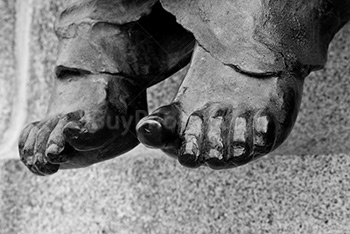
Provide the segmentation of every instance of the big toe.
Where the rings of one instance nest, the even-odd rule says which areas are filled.
[[[180,110],[176,103],[170,105],[161,107],[154,112],[150,115],[142,119],[138,124],[136,128],[137,132],[137,136],[140,142],[148,147],[152,148],[163,149],[171,146],[176,139],[178,135],[178,131],[180,123]]]

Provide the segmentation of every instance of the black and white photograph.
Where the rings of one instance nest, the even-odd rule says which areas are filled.
[[[0,0],[0,234],[350,234],[350,0]]]

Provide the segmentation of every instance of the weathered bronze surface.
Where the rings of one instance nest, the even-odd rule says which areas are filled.
[[[160,149],[179,160],[184,166],[197,167],[204,164],[216,169],[230,168],[244,164],[270,152],[283,143],[294,125],[300,104],[304,79],[310,72],[322,68],[326,62],[328,45],[337,31],[350,19],[350,0],[284,0],[280,1],[258,0],[226,0],[222,1],[190,0],[80,0],[63,12],[57,21],[56,30],[60,43],[56,73],[57,77],[50,108],[46,119],[29,125],[23,130],[19,144],[21,159],[30,170],[39,175],[49,175],[60,169],[83,167],[115,157],[130,150],[138,144],[137,138],[146,145]],[[162,107],[139,122],[135,131],[138,120],[147,113],[145,89],[166,78],[189,63],[192,55],[191,65],[177,96],[172,104]]]
[[[192,1],[180,0],[161,0],[163,6],[177,17],[178,22],[193,33],[197,41],[190,69],[173,103],[168,106],[160,108],[137,125],[138,137],[142,143],[154,148],[159,148],[178,159],[181,164],[190,167],[197,167],[204,164],[216,169],[230,168],[242,165],[270,152],[282,144],[291,131],[296,119],[301,100],[304,78],[312,71],[322,68],[326,62],[328,45],[337,31],[350,19],[350,1],[302,0],[285,0],[281,1],[257,0],[216,1],[196,0]]]
[[[128,151],[138,144],[135,127],[138,120],[147,115],[146,88],[168,77],[189,63],[195,42],[192,34],[176,23],[174,16],[164,10],[156,0],[131,0],[127,1],[113,0],[85,0],[78,1],[72,6],[65,10],[57,20],[55,29],[60,42],[56,71],[55,89],[52,94],[50,107],[46,119],[38,122],[29,124],[22,132],[19,142],[19,148],[21,159],[32,172],[38,175],[46,175],[54,173],[60,168],[64,169],[85,167],[95,163],[115,157]]]

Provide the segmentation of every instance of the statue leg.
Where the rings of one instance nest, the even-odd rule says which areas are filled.
[[[47,116],[44,120],[30,124],[23,130],[19,143],[19,148],[22,161],[34,173],[40,175],[46,175],[54,173],[59,169],[86,167],[94,163],[113,158],[130,150],[138,144],[135,129],[137,121],[147,115],[146,88],[166,78],[186,65],[190,60],[195,41],[192,34],[176,23],[175,17],[164,10],[156,0],[133,0],[129,1],[115,0],[81,0],[65,10],[58,19],[55,27],[59,42],[59,51],[57,63],[55,83]]]
[[[194,34],[198,42],[195,48],[190,68],[173,103],[162,107],[140,121],[137,127],[138,137],[143,144],[153,148],[159,148],[168,154],[178,159],[181,164],[190,167],[197,167],[204,164],[216,169],[225,169],[242,165],[271,152],[284,142],[291,131],[296,119],[301,100],[304,78],[313,70],[321,69],[326,61],[328,45],[337,31],[349,20],[350,6],[349,1],[327,1],[319,0],[307,1],[299,0],[273,1],[243,0],[218,2],[214,7],[209,1],[198,0],[187,3],[183,0],[170,1],[162,0],[163,6],[177,17],[180,23]]]

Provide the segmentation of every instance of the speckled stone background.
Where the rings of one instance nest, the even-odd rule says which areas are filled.
[[[2,133],[6,131],[9,126],[11,116],[12,108],[11,108],[14,101],[14,89],[16,84],[15,75],[15,59],[14,48],[15,26],[15,7],[16,1],[12,0],[0,0],[0,23],[1,27],[0,32],[0,64],[1,62],[0,71],[0,137],[0,143],[3,139],[3,135]]]
[[[7,155],[0,155],[0,234],[56,234],[173,233],[284,233],[350,234],[350,202],[349,198],[350,140],[350,25],[347,25],[336,37],[330,47],[328,64],[324,70],[314,73],[306,79],[302,106],[295,128],[286,143],[273,154],[243,167],[227,171],[212,171],[206,168],[191,170],[180,166],[176,161],[164,156],[161,152],[140,147],[121,157],[81,170],[64,171],[47,178],[36,177],[28,172],[17,159],[2,159]],[[53,24],[55,17],[69,1],[39,0],[23,0],[19,3],[15,1],[0,0],[0,63],[0,112],[0,139],[7,125],[15,104],[16,68],[23,59],[29,60],[26,114],[26,122],[44,118],[52,84],[57,41],[53,31]],[[31,24],[28,41],[30,47],[28,58],[14,52],[17,41],[15,40],[16,10],[26,2],[31,10]],[[181,75],[177,75],[150,89],[148,94],[150,110],[170,102],[181,82]]]
[[[305,81],[304,94],[300,112],[295,126],[291,135],[282,147],[275,153],[280,154],[295,154],[299,155],[314,154],[327,154],[350,153],[350,24],[347,24],[336,36],[329,48],[328,62],[323,70],[312,73]]]
[[[18,234],[57,233],[73,234],[88,233],[100,234],[181,233],[196,233],[200,234],[215,233],[255,233],[286,233],[345,234],[350,233],[350,203],[349,199],[350,185],[349,175],[350,159],[347,155],[313,156],[270,156],[249,165],[230,171],[213,171],[206,168],[192,170],[181,167],[173,160],[169,160],[159,153],[141,147],[126,156],[82,170],[74,171],[64,171],[50,177],[34,177],[15,160],[4,162],[1,166],[2,170],[0,178],[2,182],[0,187],[1,201],[0,234],[14,233]]]

